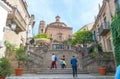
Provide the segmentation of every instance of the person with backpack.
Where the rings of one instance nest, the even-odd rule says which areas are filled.
[[[50,69],[55,68],[57,68],[55,58],[55,54],[53,52],[51,59],[52,61]]]
[[[53,52],[52,56],[51,60],[52,58],[52,61],[50,69],[55,68],[57,68],[56,62],[58,59],[58,58]]]
[[[63,68],[66,68],[66,63],[64,58],[63,61]]]

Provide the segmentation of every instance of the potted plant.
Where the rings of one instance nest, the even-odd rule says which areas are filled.
[[[12,73],[13,72],[12,67],[8,59],[4,57],[3,57],[1,58],[0,59],[0,79],[5,79],[5,77],[10,76]]]
[[[20,46],[20,47],[16,49],[16,52],[15,57],[18,63],[18,68],[15,69],[15,73],[17,77],[18,76],[22,75],[24,68],[24,64],[25,66],[26,61],[28,61],[28,55],[27,55],[24,47],[22,46]]]
[[[105,61],[103,57],[98,57],[97,61],[99,66],[98,70],[99,74],[104,75],[106,75],[107,72],[106,71],[105,62],[104,64]]]
[[[99,43],[98,46],[97,44],[95,48],[95,46],[91,46],[89,49],[89,52],[91,55],[96,61],[99,67],[98,66],[98,71],[101,75],[105,75],[107,72],[106,67],[106,63],[109,59],[110,60],[111,53],[109,52],[104,52],[103,53],[102,48]]]

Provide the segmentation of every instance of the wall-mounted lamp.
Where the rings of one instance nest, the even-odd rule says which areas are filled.
[[[16,29],[16,24],[14,23],[11,24],[11,28],[14,32]]]
[[[0,39],[0,48],[4,47],[3,46],[3,43]]]
[[[16,29],[16,25],[17,24],[13,23],[11,25],[10,23],[10,28],[8,27],[3,27],[3,32],[5,32],[5,30],[10,30],[15,31]]]

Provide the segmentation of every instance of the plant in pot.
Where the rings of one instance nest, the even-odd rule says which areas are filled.
[[[109,68],[111,65],[109,66],[110,61],[113,59],[113,55],[112,52],[102,52],[104,53],[100,56],[99,63],[101,67],[101,68],[98,69],[100,70],[102,75],[104,75],[108,72],[107,71],[111,70],[110,69],[109,70],[106,64],[108,64]]]
[[[15,69],[15,73],[17,77],[18,76],[22,75],[26,61],[28,61],[28,54],[27,56],[26,51],[24,47],[22,46],[20,46],[20,47],[16,49],[16,52],[15,57],[18,62],[18,68]]]
[[[101,75],[106,75],[106,69],[104,57],[100,57],[100,55],[97,59],[97,60],[99,66],[98,70]]]
[[[106,73],[106,65],[105,67],[106,63],[105,65],[106,59],[104,59],[108,57],[105,57],[105,54],[102,50],[102,48],[100,44],[95,44],[95,46],[93,46],[89,47],[89,52],[93,58],[94,58],[98,65],[98,71],[101,75],[105,75]]]
[[[0,58],[0,79],[5,79],[5,77],[10,76],[13,72],[12,67],[8,59],[4,57]]]

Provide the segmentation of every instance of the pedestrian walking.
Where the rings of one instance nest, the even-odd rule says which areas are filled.
[[[63,55],[62,59],[65,60],[65,55]]]
[[[60,69],[64,68],[63,67],[63,59],[61,57],[60,62]]]
[[[55,68],[57,68],[56,61],[57,61],[57,57],[53,52],[52,57],[52,59],[51,57],[52,61],[50,69]]]
[[[65,59],[63,59],[63,68],[66,68],[66,64],[67,65],[65,61]]]
[[[77,77],[77,62],[78,62],[76,57],[74,56],[73,56],[70,61],[72,68],[73,77]]]

